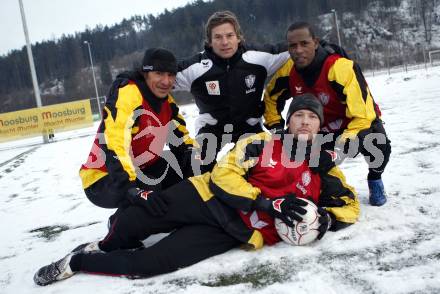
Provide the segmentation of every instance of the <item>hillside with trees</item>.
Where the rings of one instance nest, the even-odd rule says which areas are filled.
[[[410,61],[415,62],[423,62],[423,52],[440,46],[440,8],[439,0],[314,0],[307,1],[293,0],[216,0],[208,2],[199,0],[180,8],[170,11],[166,10],[158,16],[148,15],[131,17],[113,26],[101,26],[71,35],[64,35],[60,39],[40,42],[32,45],[43,105],[94,97],[95,93],[86,41],[91,44],[100,95],[105,95],[112,80],[118,72],[136,67],[146,48],[158,46],[170,49],[181,59],[202,50],[204,39],[204,25],[209,15],[216,11],[228,9],[236,13],[239,18],[247,42],[258,42],[269,43],[283,41],[287,26],[294,21],[308,20],[318,27],[319,35],[332,42],[337,42],[332,9],[336,10],[338,14],[342,44],[361,65],[364,69],[385,67]],[[0,113],[35,107],[30,73],[25,46],[20,50],[15,50],[4,56],[0,56]]]

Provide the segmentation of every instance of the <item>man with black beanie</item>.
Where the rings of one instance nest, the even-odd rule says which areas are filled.
[[[286,118],[286,121],[289,122],[291,117],[296,111],[304,109],[307,109],[315,113],[318,117],[320,121],[320,125],[321,127],[324,122],[324,118],[323,109],[321,102],[316,99],[312,94],[307,93],[299,96],[296,96],[294,100],[293,99],[289,107]]]
[[[81,166],[80,175],[85,193],[90,201],[99,207],[108,208],[124,208],[131,205],[137,205],[146,209],[149,213],[159,216],[165,213],[167,209],[166,204],[158,195],[159,191],[181,181],[184,176],[188,175],[187,170],[183,170],[187,164],[188,154],[191,154],[194,142],[189,136],[184,119],[179,113],[179,109],[170,93],[173,87],[177,71],[176,57],[170,51],[160,48],[150,48],[145,52],[140,69],[119,74],[111,86],[104,108],[101,122],[91,151],[86,162]],[[168,142],[171,152],[164,152],[164,147]]]

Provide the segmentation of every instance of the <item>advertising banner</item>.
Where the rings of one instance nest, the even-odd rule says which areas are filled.
[[[93,120],[90,103],[90,100],[87,99],[78,101],[58,104],[12,112],[4,113],[0,114],[0,142],[41,135],[45,132],[53,133],[91,126],[93,124]]]

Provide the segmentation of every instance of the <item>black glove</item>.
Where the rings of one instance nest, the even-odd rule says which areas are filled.
[[[261,210],[267,213],[272,217],[281,219],[287,226],[294,227],[293,220],[295,220],[299,222],[303,220],[299,214],[304,215],[307,211],[301,206],[306,206],[308,203],[298,198],[293,194],[287,194],[287,195],[280,197],[270,199],[259,195],[256,201],[256,209]]]
[[[320,207],[318,207],[318,212],[320,215],[319,219],[318,220],[320,224],[320,225],[318,229],[319,233],[317,237],[318,240],[322,239],[325,234],[329,229],[331,226],[333,222],[333,220],[329,212],[327,212],[324,208]]]
[[[167,212],[168,208],[167,204],[158,192],[154,191],[147,191],[142,189],[136,188],[130,188],[127,193],[128,200],[134,205],[142,206],[144,208],[153,216],[162,216]]]

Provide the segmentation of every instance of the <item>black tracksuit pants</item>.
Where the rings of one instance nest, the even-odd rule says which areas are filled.
[[[115,214],[111,228],[108,234],[100,243],[100,248],[107,253],[78,254],[72,257],[70,264],[73,271],[79,271],[102,274],[121,275],[132,277],[146,277],[170,272],[196,263],[207,258],[223,253],[242,244],[223,230],[214,218],[194,187],[188,180],[184,181],[164,191],[160,194],[168,204],[168,211],[163,217],[154,217],[141,207],[137,206],[130,206],[125,209],[121,209]],[[131,244],[157,233],[171,233],[150,247],[137,250],[121,250],[121,248],[130,248]]]
[[[379,166],[374,166],[376,167],[369,166],[368,180],[375,180],[380,179],[383,172],[385,168],[389,161],[391,153],[391,142],[388,137],[384,128],[383,123],[380,119],[376,119],[372,124],[370,128],[365,130],[360,131],[358,135],[359,142],[358,153],[360,153],[364,156],[368,156],[370,159],[370,165],[374,162],[375,158],[374,154],[370,153],[364,145],[365,138],[371,134],[378,134],[383,135],[385,139],[385,143],[378,143],[376,139],[371,142],[373,146],[381,152],[383,156],[383,159]],[[328,149],[334,149],[335,145],[335,141],[342,132],[338,133],[335,133],[333,137],[334,141],[323,144],[323,148]],[[347,152],[347,150],[344,151]]]

